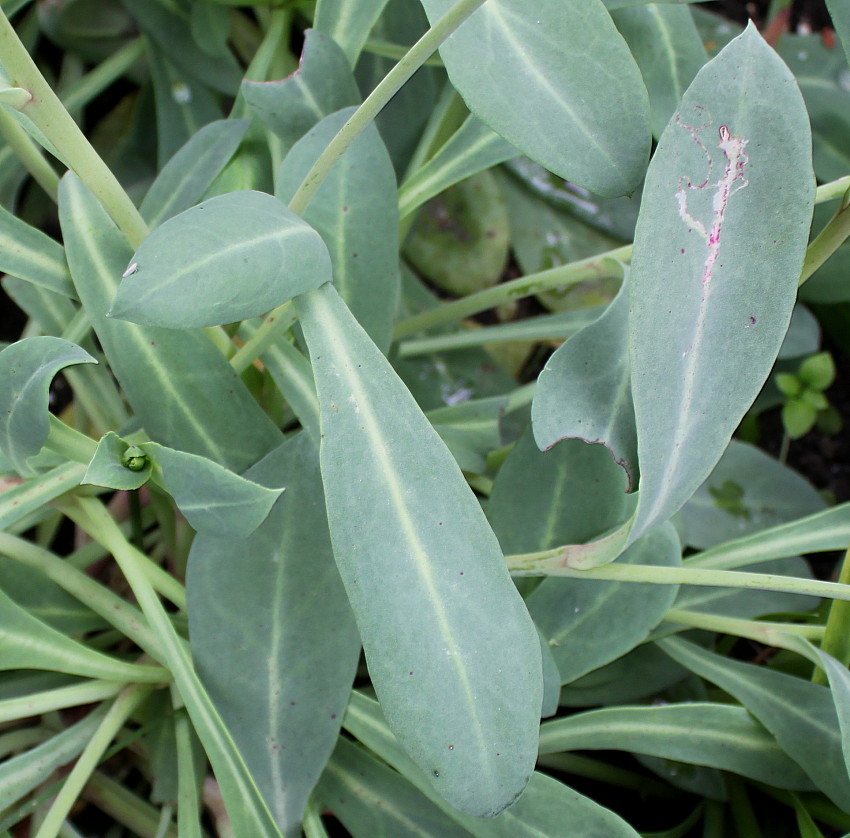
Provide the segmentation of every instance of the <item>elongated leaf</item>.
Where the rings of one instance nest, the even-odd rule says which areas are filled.
[[[751,25],[698,74],[664,133],[648,174],[637,227],[631,277],[630,349],[640,457],[641,489],[632,540],[677,511],[707,477],[770,371],[790,320],[811,217],[814,185],[810,157],[810,133],[805,108],[789,71]]]
[[[248,471],[245,476],[263,485],[274,485],[283,478],[289,488],[263,524],[247,538],[201,535],[193,542],[188,564],[187,587],[193,655],[201,677],[232,734],[283,834],[297,833],[305,802],[334,746],[359,656],[359,636],[334,561],[327,527],[317,449],[305,433],[289,440]]]
[[[725,704],[692,703],[641,707],[621,707],[592,711],[546,723],[541,727],[540,754],[577,750],[621,750],[730,771],[782,788],[808,790],[814,787],[808,776],[777,744],[774,738],[743,708]]]
[[[850,803],[850,784],[845,765],[837,715],[829,690],[822,686],[782,673],[728,659],[676,638],[668,638],[657,642],[659,646],[675,660],[692,671],[716,684],[739,700],[770,732],[784,751],[803,768],[816,785],[839,806],[846,810]]]
[[[838,0],[826,0],[826,4],[829,11],[832,22],[838,34],[843,46],[848,63],[850,63],[850,11],[846,5]]]
[[[280,487],[268,488],[243,477],[202,456],[180,451],[153,443],[144,443],[139,447],[154,460],[155,476],[161,472],[162,480],[181,511],[196,531],[244,539],[265,520],[274,504],[284,490]]]
[[[45,234],[22,221],[4,208],[0,206],[0,271],[11,274],[39,286],[76,300],[76,293],[69,276],[62,246]]]
[[[536,838],[566,834],[574,838],[637,838],[637,833],[615,814],[553,779],[538,772],[534,773],[525,792],[513,807],[492,819],[473,818],[452,809],[435,793],[426,776],[409,758],[390,731],[377,702],[353,690],[344,722],[346,729],[399,771],[457,822],[478,838]]]
[[[204,126],[191,137],[188,141],[164,166],[142,201],[140,211],[146,222],[153,227],[170,217],[189,208],[199,201],[208,187],[233,155],[244,137],[250,124],[250,120],[220,120]]]
[[[5,530],[14,530],[16,524],[32,513],[43,509],[51,501],[80,484],[85,472],[85,466],[77,463],[67,462],[53,468],[33,478],[0,492],[0,526]]]
[[[649,129],[647,93],[634,60],[599,0],[573,0],[566,5],[558,0],[540,0],[532,6],[522,0],[488,0],[439,49],[449,76],[473,113],[521,151],[562,178],[573,181],[603,196],[630,194],[642,179],[648,151]],[[432,24],[453,5],[451,0],[421,0]]]
[[[73,343],[60,338],[41,336],[18,341],[0,352],[0,449],[21,475],[28,475],[33,472],[26,460],[39,453],[47,440],[49,433],[49,388],[55,374],[66,366],[83,363],[96,363],[89,353]]]
[[[630,487],[636,485],[638,457],[634,410],[631,397],[630,368],[628,352],[628,284],[624,282],[620,292],[602,316],[566,342],[549,358],[539,378],[532,409],[532,423],[538,448],[545,451],[565,439],[578,438],[590,443],[601,443],[608,448],[616,463],[626,471]]]
[[[695,548],[705,548],[823,510],[826,503],[813,486],[797,472],[764,453],[761,449],[733,439],[726,451],[709,477],[677,515],[674,521],[685,544]]]
[[[618,658],[646,640],[649,632],[659,624],[676,597],[678,590],[675,586],[654,586],[650,591],[634,585],[573,579],[546,579],[528,598],[528,607],[533,619],[549,645],[561,675],[562,683],[570,683],[585,674]],[[681,549],[675,531],[668,525],[657,529],[625,551],[619,559],[621,563],[649,564],[660,566],[678,566],[681,561]]]
[[[333,39],[342,49],[352,67],[355,65],[361,50],[388,0],[319,0],[316,5],[314,24],[316,30],[323,32]]]
[[[168,674],[163,670],[148,666],[138,666],[126,663],[85,646],[33,616],[7,596],[4,592],[0,592],[0,670],[41,669],[113,681],[129,681],[143,677],[146,681],[154,680],[158,672],[164,682]]]
[[[628,44],[640,69],[649,94],[652,127],[654,136],[660,136],[693,78],[707,59],[706,51],[689,10],[676,5],[661,3],[648,3],[629,9],[621,9],[612,14],[612,18]]]
[[[319,233],[329,250],[333,267],[333,282],[344,301],[372,339],[385,353],[389,347],[400,291],[398,260],[399,219],[395,175],[391,159],[373,124],[357,138],[331,170],[303,214],[303,219]],[[276,196],[288,203],[315,161],[352,114],[354,109],[344,109],[324,119],[297,143],[287,155],[278,172]]]
[[[542,694],[539,642],[530,618],[506,571],[498,543],[452,457],[382,355],[357,324],[331,285],[298,299],[301,322],[311,355],[320,403],[322,430],[321,463],[334,553],[358,623],[372,679],[391,727],[441,795],[455,807],[474,815],[494,815],[517,799],[532,772]]]
[[[146,325],[180,328],[224,324],[263,314],[295,296],[317,287],[331,278],[331,260],[319,235],[275,197],[260,192],[244,191],[217,196],[177,215],[153,231],[137,250],[119,288],[109,316]]]
[[[5,810],[50,777],[54,772],[79,755],[101,723],[107,711],[107,705],[101,705],[80,721],[38,746],[10,759],[5,760],[0,769],[0,810]]]
[[[517,155],[518,150],[474,116],[470,115],[444,145],[429,160],[401,185],[399,192],[399,210],[403,218],[427,201],[452,186],[469,177]]]
[[[149,435],[161,444],[205,456],[239,473],[281,442],[281,434],[255,401],[223,356],[201,331],[181,332],[166,329],[144,328],[106,317],[119,278],[132,256],[128,244],[92,195],[73,174],[67,174],[60,183],[60,219],[74,281],[112,368],[133,408]]]
[[[403,777],[367,754],[364,750],[341,737],[317,788],[318,795],[355,838],[371,838],[382,835],[404,838],[469,838],[470,833],[455,822]]]
[[[298,69],[287,78],[272,82],[243,81],[241,90],[251,112],[282,139],[287,149],[323,118],[341,109],[360,103],[360,94],[344,53],[332,39],[313,28],[305,32],[304,46]]]
[[[845,549],[850,537],[850,503],[840,505],[789,523],[766,529],[752,535],[721,544],[688,558],[686,562],[689,566],[723,569],[739,567],[743,565],[806,553]]]

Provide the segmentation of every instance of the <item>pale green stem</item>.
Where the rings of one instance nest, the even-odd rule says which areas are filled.
[[[119,559],[113,548],[116,544],[123,543],[132,549],[132,568],[139,571],[145,577],[145,585],[165,597],[184,612],[187,606],[185,589],[181,583],[147,556],[128,543],[122,530],[96,498],[79,498],[69,495],[54,502],[53,504],[76,522],[75,514],[78,504],[93,502],[99,508],[103,510],[111,525],[108,529],[109,541],[105,541],[83,527],[88,534],[110,551],[125,573],[123,565],[129,562],[128,558]],[[154,633],[161,638],[161,634],[151,622]],[[120,543],[117,539],[120,534]],[[128,579],[132,587],[133,583]]]
[[[836,213],[814,240],[808,245],[798,285],[801,285],[815,273],[844,242],[850,235],[850,193],[846,193]]]
[[[364,51],[378,56],[394,60],[400,60],[406,53],[408,48],[404,45],[376,38],[369,38],[364,45]],[[439,55],[434,55],[424,61],[422,66],[435,66],[440,67],[444,65]]]
[[[329,838],[328,834],[321,819],[321,814],[314,799],[312,797],[308,802],[302,822],[302,827],[306,838]]]
[[[39,715],[53,711],[91,704],[116,696],[123,688],[123,684],[99,680],[89,680],[83,683],[61,688],[54,689],[9,699],[0,700],[0,723],[8,722]]]
[[[241,373],[246,369],[272,345],[296,322],[295,308],[292,301],[288,301],[266,316],[262,323],[253,334],[235,353],[230,359],[229,363],[237,373]]]
[[[159,816],[155,808],[109,776],[99,771],[94,771],[81,796],[117,821],[142,838],[153,838],[158,827]],[[168,838],[184,838],[172,824],[167,833]]]
[[[23,128],[12,116],[0,109],[0,135],[24,167],[52,200],[56,202],[58,198],[58,191],[59,177],[48,161],[43,155],[40,149]]]
[[[0,554],[35,570],[51,580],[103,618],[152,657],[161,661],[162,655],[159,642],[141,612],[85,573],[73,567],[54,554],[23,539],[0,531]]]
[[[560,565],[561,549],[541,553],[507,556],[508,570],[516,576],[549,576],[638,583],[678,585],[689,585],[788,592],[850,601],[850,585],[777,575],[683,567],[668,567],[611,563],[597,567],[581,570]]]
[[[602,279],[622,277],[622,261],[631,258],[632,245],[627,245],[582,260],[533,274],[500,284],[420,313],[399,322],[394,330],[394,337],[398,339],[496,307],[510,301],[530,296],[544,291],[568,287],[592,279]]]
[[[830,604],[823,641],[821,645],[822,650],[830,655],[845,666],[850,665],[850,604],[839,601],[834,601]],[[838,582],[845,585],[850,585],[850,548],[845,553],[841,566]],[[812,679],[815,683],[827,684],[828,680],[822,669],[818,666],[814,671]]]
[[[123,46],[73,84],[61,97],[65,108],[69,111],[74,111],[88,104],[97,96],[117,80],[124,76],[135,63],[144,55],[145,49],[144,38],[138,37]]]
[[[824,635],[825,626],[821,625],[768,622],[709,614],[682,609],[670,609],[665,615],[664,620],[670,623],[750,639],[768,646],[784,647],[781,636],[783,632],[798,635],[813,641],[819,641]]]
[[[156,833],[154,838],[166,838],[170,830],[174,808],[171,804],[167,804],[162,807]],[[181,833],[182,838],[188,838],[188,833]],[[200,831],[196,834],[200,835]]]
[[[89,188],[128,239],[135,249],[147,234],[148,228],[137,209],[116,178],[85,137],[38,69],[6,17],[0,9],[0,58],[13,84],[32,93],[32,100],[20,109],[34,123],[59,151],[69,166]]]
[[[183,703],[178,691],[172,687],[173,704],[176,711],[174,720],[177,757],[178,791],[177,809],[178,831],[181,838],[202,838],[200,805],[200,791],[198,784],[198,773],[196,769],[191,723],[187,714],[183,708]]]
[[[338,132],[316,161],[299,186],[289,204],[289,208],[296,214],[301,215],[327,175],[352,143],[374,120],[378,114],[431,54],[472,14],[487,0],[459,0],[454,6],[408,50],[405,55],[382,80]],[[279,330],[278,322],[284,306],[280,306],[268,315],[253,337],[257,346],[266,346],[271,342],[266,333]],[[246,369],[255,358],[244,352],[239,362],[242,369]]]
[[[90,462],[97,448],[97,443],[91,438],[67,425],[51,413],[49,417],[50,429],[49,437],[45,445],[53,451],[70,460],[86,465]]]
[[[565,287],[590,279],[603,278],[615,278],[621,275],[619,267],[605,266],[608,259],[626,263],[631,259],[633,245],[625,246],[555,268],[516,279],[444,304],[401,321],[396,326],[394,337],[400,339],[449,322],[453,322],[514,300],[533,295],[542,291]],[[850,176],[818,187],[815,203],[823,203],[845,194],[850,186]]]
[[[146,685],[133,685],[125,689],[114,702],[91,739],[88,743],[64,782],[61,790],[54,800],[35,838],[56,838],[60,828],[110,743],[121,729],[132,713],[151,692],[153,687]]]

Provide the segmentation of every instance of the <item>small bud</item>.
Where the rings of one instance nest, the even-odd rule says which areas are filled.
[[[138,446],[130,446],[124,453],[122,460],[122,464],[127,468],[133,471],[140,471],[144,469],[148,462],[148,456]]]

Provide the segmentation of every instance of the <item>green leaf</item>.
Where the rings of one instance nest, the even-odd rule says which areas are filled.
[[[329,250],[333,267],[333,282],[341,297],[375,343],[385,352],[389,347],[400,291],[398,260],[399,221],[395,173],[388,153],[374,125],[359,135],[331,170],[303,213],[303,219],[319,233]],[[276,196],[288,203],[319,156],[355,110],[348,108],[326,117],[295,145],[287,155],[278,171]]]
[[[688,566],[722,569],[731,568],[793,555],[834,550],[844,550],[850,540],[850,504],[842,504],[791,522],[766,529],[754,534],[720,544],[685,560]]]
[[[220,120],[204,126],[190,137],[186,143],[164,166],[147,192],[139,210],[146,222],[153,227],[176,214],[188,209],[200,200],[206,190],[236,151],[245,136],[250,124],[250,120]]]
[[[527,599],[529,611],[550,648],[561,675],[561,683],[566,684],[622,656],[646,640],[649,634],[663,619],[679,592],[676,586],[654,586],[650,589],[635,585],[574,579],[545,579]],[[681,548],[672,526],[667,525],[657,529],[627,549],[618,561],[622,563],[675,567],[681,564]]]
[[[786,432],[791,439],[796,439],[805,435],[814,426],[817,415],[817,409],[802,399],[793,399],[784,404],[782,410],[782,422]]]
[[[427,203],[418,217],[416,225],[405,243],[404,254],[413,267],[443,290],[455,296],[463,296],[497,284],[507,264],[509,243],[509,226],[506,203],[497,181],[490,172],[483,171],[450,188]]]
[[[393,836],[393,838],[469,838],[469,832],[456,823],[403,777],[368,754],[361,748],[341,737],[317,788],[317,795],[342,823],[354,838],[372,838],[379,835]]]
[[[284,476],[289,488],[263,524],[247,537],[198,535],[189,554],[187,590],[193,656],[200,676],[234,738],[283,834],[296,832],[308,796],[335,744],[359,656],[359,636],[333,557],[327,525],[317,450],[305,433],[286,441],[246,473],[246,477],[263,485],[276,485]]]
[[[80,721],[49,739],[40,745],[10,759],[6,759],[0,767],[0,810],[6,810],[12,805],[49,778],[56,771],[60,769],[78,756],[91,739],[106,714],[108,706],[104,704],[92,711]]]
[[[0,494],[0,526],[4,529],[13,529],[18,522],[25,520],[27,516],[44,509],[51,501],[80,484],[85,472],[85,466],[74,462],[66,462],[20,484],[4,489]]]
[[[500,548],[477,502],[445,446],[382,355],[357,324],[331,285],[298,299],[301,323],[310,351],[320,402],[322,428],[321,465],[335,556],[358,623],[372,679],[391,727],[441,795],[459,809],[478,816],[494,815],[512,803],[522,791],[533,768],[542,692],[540,653],[536,631],[506,570]]]
[[[633,393],[639,440],[641,487],[632,540],[675,513],[707,477],[770,372],[788,326],[805,249],[814,197],[808,121],[803,102],[787,68],[751,26],[700,71],[663,135],[649,171],[636,232],[631,278],[629,327]]]
[[[691,703],[638,707],[621,707],[591,711],[546,723],[541,727],[540,754],[579,750],[620,750],[729,771],[781,788],[809,790],[814,787],[806,773],[778,746],[774,738],[743,708],[724,704]]]
[[[840,2],[840,0],[826,0],[826,5],[828,10],[834,27],[841,41],[848,63],[850,63],[850,10],[845,3]]]
[[[142,680],[146,681],[167,680],[167,672],[157,667],[130,664],[89,648],[33,616],[7,596],[4,592],[0,591],[0,670],[40,669],[111,681],[127,681]]]
[[[313,29],[305,31],[304,45],[299,67],[292,75],[279,81],[265,82],[242,81],[241,91],[252,113],[281,138],[285,148],[289,148],[323,118],[343,108],[359,104],[360,94],[345,55],[337,44],[326,35]]]
[[[771,457],[758,448],[733,439],[709,477],[673,519],[684,544],[699,549],[704,549],[823,510],[826,505],[819,492],[800,474]]]
[[[315,29],[328,35],[340,46],[352,67],[356,64],[358,56],[372,29],[387,4],[387,0],[318,0],[314,17]]]
[[[263,314],[295,296],[317,287],[331,278],[331,261],[320,236],[280,201],[266,193],[246,191],[217,196],[177,215],[156,228],[141,244],[125,272],[109,316],[138,323],[176,329],[229,323]]]
[[[426,775],[412,762],[396,740],[386,723],[378,703],[357,691],[353,691],[344,722],[346,729],[402,774],[476,838],[535,838],[567,834],[572,838],[637,838],[637,833],[614,813],[544,774],[534,772],[525,792],[510,809],[491,819],[474,818],[450,808],[433,790]]]
[[[261,409],[216,346],[201,331],[183,332],[167,329],[145,328],[106,317],[118,280],[131,258],[129,245],[88,189],[72,174],[67,174],[60,184],[60,218],[73,279],[111,368],[139,419],[153,440],[177,449],[205,456],[239,473],[281,442],[281,433]]]
[[[850,783],[845,765],[837,716],[830,692],[827,688],[793,676],[725,658],[678,639],[668,638],[657,642],[659,646],[676,661],[702,677],[711,681],[736,698],[768,729],[782,749],[801,766],[821,790],[844,810],[850,805]]]
[[[429,411],[426,415],[434,428],[452,453],[462,470],[471,472],[484,473],[487,469],[486,461],[488,454],[501,446],[500,419],[505,410],[507,402],[506,397],[492,397],[487,399],[475,399]]]
[[[58,371],[69,365],[96,362],[84,349],[64,339],[47,336],[26,338],[0,351],[0,449],[19,473],[26,476],[33,472],[27,462],[28,458],[38,454],[49,436],[49,391],[52,380]]]
[[[0,206],[0,271],[11,274],[39,286],[77,300],[76,293],[69,276],[62,246],[45,234],[27,224]]]
[[[147,456],[139,468],[138,461],[129,463],[125,459],[125,454],[130,446],[113,432],[108,432],[98,443],[95,453],[87,467],[82,483],[96,485],[118,490],[131,490],[138,489],[147,482],[151,475],[153,467],[151,460]]]
[[[655,137],[660,136],[694,77],[707,59],[706,51],[689,9],[671,4],[649,2],[642,5],[613,12],[612,18],[629,46],[640,70],[649,95],[652,130]]]
[[[163,482],[180,510],[195,530],[221,536],[230,536],[243,539],[250,535],[267,517],[274,504],[283,492],[284,488],[269,488],[245,478],[202,456],[180,451],[150,442],[139,446],[154,462],[154,478]]]
[[[802,390],[802,383],[799,377],[792,373],[784,373],[780,372],[775,374],[774,381],[777,387],[782,394],[790,398],[794,398],[800,394]]]
[[[548,360],[539,377],[532,409],[532,421],[535,439],[540,450],[548,450],[564,439],[581,439],[588,443],[601,443],[608,449],[615,462],[625,470],[630,488],[636,483],[638,454],[634,410],[631,395],[630,370],[627,341],[629,309],[628,283],[624,282],[619,294],[598,320],[587,326],[563,344]]]
[[[430,159],[403,182],[399,189],[399,207],[401,216],[405,217],[427,201],[452,186],[473,175],[490,168],[517,155],[519,151],[474,116],[470,115],[461,126],[440,148]]]
[[[599,0],[573,0],[566,6],[559,0],[540,0],[531,7],[521,0],[491,0],[469,18],[439,49],[450,78],[473,113],[514,146],[559,176],[607,197],[633,192],[643,176],[649,145],[648,96],[631,54]],[[421,0],[432,24],[453,5],[451,0]]]
[[[799,369],[799,376],[812,390],[821,391],[825,390],[832,385],[836,373],[834,360],[829,352],[821,352],[806,358],[802,363]]]

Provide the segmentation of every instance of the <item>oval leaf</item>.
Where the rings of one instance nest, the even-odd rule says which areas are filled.
[[[204,202],[163,223],[144,240],[125,273],[109,316],[138,323],[178,329],[229,323],[261,315],[297,295],[317,287],[332,277],[330,257],[320,235],[276,198],[262,192],[246,191],[224,194]]]
[[[49,436],[49,388],[54,375],[66,366],[82,363],[96,363],[89,353],[69,341],[57,337],[39,336],[25,339],[6,347],[0,354],[0,449],[19,473],[25,476],[33,472],[27,464],[28,458],[39,453]]]
[[[640,182],[647,161],[650,137],[647,93],[631,53],[599,0],[538,0],[532,5],[523,0],[489,0],[453,33],[439,49],[450,78],[473,113],[522,152],[561,177],[607,197],[631,193]],[[454,5],[453,0],[421,0],[432,24]]]
[[[710,473],[771,370],[791,318],[812,212],[815,185],[811,165],[811,138],[805,106],[790,72],[752,26],[700,71],[663,135],[649,171],[636,232],[630,284],[631,308],[629,322],[633,396],[638,431],[641,484],[632,540],[679,509]]]
[[[108,432],[99,442],[94,455],[89,463],[82,483],[95,485],[118,490],[132,490],[140,488],[151,477],[152,463],[147,456],[135,458],[128,464],[125,460],[125,453],[130,446],[113,432]]]
[[[391,728],[443,797],[463,812],[490,817],[511,804],[524,788],[533,769],[542,696],[541,658],[537,632],[508,574],[499,546],[476,500],[450,454],[382,354],[360,328],[331,284],[298,300],[302,327],[310,350],[320,402],[322,429],[321,464],[334,551],[359,627],[372,679]]]

